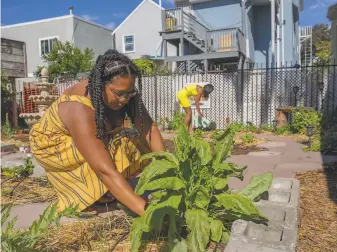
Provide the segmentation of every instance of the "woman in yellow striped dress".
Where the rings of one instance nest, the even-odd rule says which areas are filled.
[[[135,193],[126,180],[138,172],[140,168],[139,158],[142,152],[155,151],[164,151],[165,147],[160,133],[150,117],[141,100],[141,94],[135,87],[135,78],[139,77],[139,71],[133,62],[127,57],[114,50],[109,50],[103,55],[99,56],[93,69],[90,73],[88,81],[82,81],[66,91],[49,108],[38,123],[34,125],[30,133],[30,139],[31,149],[36,159],[47,172],[48,179],[58,193],[58,209],[62,210],[71,205],[77,205],[79,211],[86,210],[96,202],[106,200],[108,192],[131,210],[139,215],[143,214],[146,201]],[[136,131],[127,131],[122,127],[126,114],[130,117]]]

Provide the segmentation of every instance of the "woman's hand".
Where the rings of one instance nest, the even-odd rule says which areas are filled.
[[[59,116],[64,125],[72,138],[77,149],[88,163],[91,169],[96,173],[98,177],[108,189],[116,198],[119,201],[132,211],[139,215],[143,215],[146,202],[144,199],[136,194],[133,189],[127,182],[125,178],[116,170],[115,165],[103,142],[96,137],[96,127],[94,110],[80,103],[74,102],[66,102],[59,105]]]

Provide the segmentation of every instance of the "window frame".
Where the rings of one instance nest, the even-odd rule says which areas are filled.
[[[123,53],[127,54],[128,53],[132,53],[136,52],[135,43],[135,34],[126,34],[122,36],[123,52]],[[126,51],[126,45],[130,44],[132,43],[125,43],[125,38],[129,36],[132,36],[133,38],[133,51]]]
[[[49,41],[55,39],[59,40],[59,36],[51,36],[47,37],[39,38],[39,56],[42,58],[44,54],[42,56],[42,52],[41,43],[43,41],[48,40],[48,42],[49,44]]]

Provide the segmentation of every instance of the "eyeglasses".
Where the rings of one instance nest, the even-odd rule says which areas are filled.
[[[108,86],[111,92],[113,93],[117,100],[119,100],[123,99],[128,100],[133,97],[138,93],[138,90],[135,88],[133,91],[129,92],[120,92],[116,90],[109,86]]]

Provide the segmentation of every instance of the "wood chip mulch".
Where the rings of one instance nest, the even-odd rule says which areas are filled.
[[[337,252],[337,162],[326,166],[324,170],[319,172],[310,172],[298,174],[297,178],[300,182],[301,191],[300,208],[300,222],[297,252]]]

